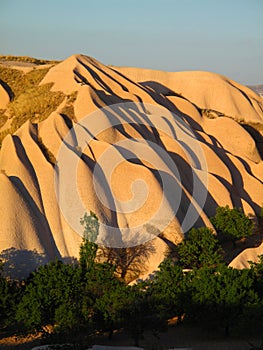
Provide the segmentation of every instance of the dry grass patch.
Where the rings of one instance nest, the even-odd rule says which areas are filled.
[[[223,113],[222,112],[211,109],[200,109],[201,114],[206,117],[210,119],[215,119],[221,117],[229,117],[227,116]]]
[[[39,86],[39,84],[47,73],[50,68],[34,69],[27,73],[24,73],[16,69],[8,67],[0,66],[0,80],[4,82],[5,87],[8,91],[12,101],[8,104],[7,109],[8,113],[2,109],[0,112],[0,127],[2,127],[6,122],[8,118],[12,119],[11,127],[0,132],[0,148],[4,138],[7,135],[13,133],[28,120],[35,122],[39,122],[47,118],[62,102],[65,96],[62,92],[51,92],[52,83]],[[76,97],[75,94],[70,95],[68,104],[69,104],[70,109]],[[69,112],[74,115],[74,110]]]
[[[4,67],[0,65],[0,80],[5,83],[4,84],[5,88],[7,85],[8,92],[11,98],[15,98],[13,97],[18,94],[23,91],[24,87],[23,88],[24,81],[23,77],[24,73],[21,71],[15,69]]]
[[[9,108],[10,112],[13,117],[12,122],[12,126],[17,129],[28,120],[32,121],[37,122],[41,121],[47,118],[62,102],[64,98],[64,94],[61,92],[54,92],[50,91],[52,83],[47,84],[28,89],[27,91],[23,93],[11,103]]]
[[[263,124],[258,122],[259,123],[251,122],[246,122],[248,123],[244,123],[242,124],[247,125],[251,127],[255,130],[262,134],[263,130]]]
[[[48,73],[49,68],[41,69],[37,70],[33,70],[25,74],[21,71],[12,68],[0,66],[0,80],[4,82],[6,87],[10,90],[8,91],[11,98],[13,101],[17,97],[22,93],[23,93],[29,89],[34,87],[39,84],[44,77]]]
[[[65,105],[61,112],[61,113],[65,115],[70,119],[76,122],[76,118],[74,110],[74,103],[77,97],[78,92],[76,90],[69,95],[67,96],[67,100]]]
[[[5,137],[9,134],[13,134],[16,130],[16,129],[12,127],[10,128],[3,130],[5,131],[0,132],[0,149],[2,145],[2,143]]]
[[[5,124],[8,119],[8,118],[5,114],[5,110],[0,110],[0,128],[2,128]]]
[[[20,56],[4,55],[0,55],[0,60],[3,61],[17,61],[22,62],[36,64],[36,65],[53,64],[57,63],[60,61],[52,60],[47,60],[39,59],[27,56]]]
[[[43,142],[42,138],[38,136],[37,141],[38,144],[41,150],[48,162],[54,166],[55,166],[56,162],[56,158],[53,153],[49,150]]]

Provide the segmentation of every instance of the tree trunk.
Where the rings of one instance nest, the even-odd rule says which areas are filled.
[[[139,337],[135,337],[134,339],[135,343],[134,342],[135,347],[139,347]]]
[[[113,329],[111,328],[109,332],[108,339],[111,340],[113,335]]]
[[[225,337],[228,338],[229,336],[229,325],[226,325],[225,328]]]

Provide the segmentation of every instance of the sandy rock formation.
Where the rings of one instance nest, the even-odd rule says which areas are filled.
[[[0,109],[5,109],[10,101],[10,97],[8,93],[0,81]]]
[[[155,252],[148,261],[148,272],[155,270],[164,256],[169,245],[179,243],[183,238],[185,232],[193,226],[205,225],[211,227],[209,217],[214,214],[217,206],[242,207],[248,215],[259,214],[263,196],[263,164],[258,143],[237,121],[263,123],[262,100],[249,89],[217,74],[204,72],[178,72],[174,73],[121,67],[110,68],[87,56],[75,55],[51,68],[40,84],[53,83],[52,90],[64,92],[68,96],[77,91],[73,109],[78,125],[60,111],[55,111],[45,120],[38,124],[25,123],[16,133],[5,138],[0,154],[0,209],[2,220],[0,227],[0,251],[6,252],[12,247],[19,256],[19,251],[36,251],[46,258],[41,262],[58,257],[66,259],[77,257],[83,229],[79,221],[86,211],[96,212],[100,222],[99,243],[117,247],[139,244],[152,239]],[[248,258],[254,259],[256,255],[263,252],[263,245],[255,250],[251,250],[233,260],[233,266],[243,266]],[[202,110],[215,111],[211,120]]]

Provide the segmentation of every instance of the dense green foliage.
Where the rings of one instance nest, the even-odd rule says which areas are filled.
[[[188,307],[192,317],[194,316],[205,325],[212,328],[219,327],[223,327],[226,335],[229,335],[230,330],[241,322],[246,316],[246,311],[249,306],[259,301],[259,297],[253,287],[255,279],[251,270],[245,269],[243,270],[233,269],[223,264],[214,269],[209,267],[205,267],[192,272],[190,285],[191,293],[191,302]]]
[[[2,275],[3,271],[3,264],[1,260],[0,261],[0,328],[12,323],[14,320],[17,304],[17,303],[21,289],[17,283],[6,278]]]
[[[252,235],[253,231],[253,221],[246,216],[241,209],[234,208],[230,210],[229,205],[225,207],[218,207],[216,211],[216,215],[212,218],[211,217],[211,221],[215,227],[219,234],[220,234],[224,237],[233,241],[241,239]]]
[[[55,261],[39,268],[37,272],[33,273],[29,278],[22,298],[18,306],[16,316],[17,320],[25,325],[29,329],[41,329],[41,327],[50,324],[57,324],[58,326],[72,328],[76,323],[77,319],[73,315],[77,315],[79,307],[78,301],[81,290],[81,280],[80,271],[75,266],[64,264],[60,261]]]
[[[48,325],[53,325],[56,331],[62,331],[78,327],[85,326],[91,329],[104,326],[112,329],[119,318],[116,303],[121,301],[117,299],[117,295],[121,295],[121,291],[125,285],[114,276],[114,267],[108,264],[96,262],[96,254],[98,246],[95,242],[98,232],[98,222],[96,217],[93,213],[89,216],[85,215],[81,222],[84,227],[84,238],[80,250],[80,255],[79,264],[72,265],[64,263],[58,260],[41,267],[29,277],[22,299],[18,306],[16,314],[17,321],[20,322],[29,329],[41,329]],[[116,312],[109,307],[112,303],[116,308]]]
[[[159,271],[157,271],[155,278],[150,282],[150,287],[147,292],[150,294],[152,301],[151,303],[155,313],[161,325],[170,317],[177,315],[180,319],[185,312],[185,308],[189,297],[189,292],[187,289],[187,282],[188,274],[184,274],[182,267],[174,263],[171,259],[167,259],[161,263]]]
[[[204,228],[195,229],[191,229],[186,239],[180,244],[178,246],[179,264],[184,268],[192,269],[193,268],[199,268],[205,266],[213,266],[218,264],[223,261],[222,254],[222,249],[212,230],[204,227]]]
[[[164,329],[167,325],[167,320],[177,318],[179,322],[198,322],[199,326],[221,330],[225,335],[241,333],[244,328],[253,330],[256,335],[260,334],[263,320],[263,255],[257,263],[252,263],[249,269],[238,270],[229,267],[223,262],[222,253],[219,243],[211,230],[204,228],[194,229],[189,232],[188,237],[177,249],[178,259],[166,258],[152,279],[129,286],[116,272],[116,265],[106,262],[97,261],[99,246],[95,243],[100,228],[96,215],[85,215],[81,221],[84,228],[84,236],[80,251],[80,261],[74,265],[64,263],[58,260],[40,267],[20,286],[0,275],[0,325],[16,324],[16,328],[28,330],[34,329],[43,331],[49,327],[56,333],[85,329],[87,335],[107,331],[111,337],[114,329],[126,328],[130,332],[137,346],[146,329]]]

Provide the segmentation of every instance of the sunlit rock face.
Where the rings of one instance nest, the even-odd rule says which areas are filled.
[[[3,258],[14,262],[8,265],[11,274],[23,276],[37,266],[57,257],[68,260],[77,258],[83,232],[80,220],[86,212],[94,212],[98,217],[100,226],[99,234],[95,239],[99,244],[117,248],[134,246],[151,241],[153,248],[143,270],[148,273],[155,270],[164,257],[168,248],[182,240],[189,229],[202,226],[212,227],[208,217],[214,215],[217,206],[241,207],[249,215],[254,216],[259,213],[263,196],[262,136],[257,127],[263,124],[263,110],[262,99],[248,88],[217,74],[205,72],[180,72],[172,73],[123,67],[108,67],[89,57],[81,55],[74,55],[50,69],[40,84],[53,83],[52,91],[63,91],[66,100],[43,121],[39,123],[25,122],[19,130],[4,139],[0,155],[0,211],[2,220],[0,226],[0,249]],[[263,254],[263,244],[256,249],[243,252],[231,264],[238,267],[246,266],[246,261],[256,259],[257,254]],[[70,115],[65,107],[73,93],[76,97],[72,103]],[[9,97],[1,89],[1,95],[6,97],[5,107]]]

